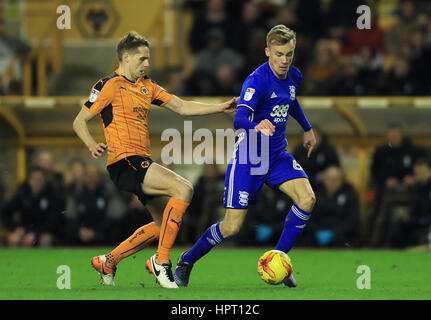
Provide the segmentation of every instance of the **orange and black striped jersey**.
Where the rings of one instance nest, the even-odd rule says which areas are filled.
[[[105,138],[108,146],[108,153],[107,166],[129,156],[136,155],[147,157],[151,157],[148,123],[148,116],[151,103],[162,107],[174,97],[146,76],[140,78],[134,83],[116,72],[115,73],[98,81],[92,88],[89,98],[83,106],[94,115],[100,114],[103,121]]]

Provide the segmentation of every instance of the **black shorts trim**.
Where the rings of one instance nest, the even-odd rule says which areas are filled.
[[[143,182],[148,169],[154,161],[150,157],[136,156],[132,156],[126,157],[108,166],[107,167],[110,177],[114,183],[120,190],[132,193],[138,196],[139,200],[145,205],[145,198],[152,198],[152,196],[145,195],[142,190],[141,184]]]

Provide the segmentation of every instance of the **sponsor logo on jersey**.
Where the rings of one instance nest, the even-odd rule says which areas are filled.
[[[287,105],[278,105],[274,106],[271,113],[270,112],[270,116],[274,117],[274,122],[276,123],[285,122],[287,117],[289,108],[289,104],[285,104]]]

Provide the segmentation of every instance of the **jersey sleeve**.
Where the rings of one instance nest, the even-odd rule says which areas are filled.
[[[151,104],[153,104],[162,107],[170,101],[173,97],[173,95],[169,93],[163,88],[156,83],[153,82],[153,91]]]
[[[260,97],[263,96],[261,84],[257,80],[255,76],[249,76],[243,84],[242,89],[239,100],[237,104],[238,107],[243,106],[247,107],[253,111],[254,111],[259,102]]]
[[[114,94],[114,81],[109,81],[99,80],[92,88],[90,95],[87,101],[84,103],[83,107],[90,111],[94,115],[98,114],[107,106],[112,103]]]
[[[297,98],[295,98],[295,101],[290,113],[295,120],[300,124],[304,131],[305,132],[309,131],[312,127],[307,118]]]

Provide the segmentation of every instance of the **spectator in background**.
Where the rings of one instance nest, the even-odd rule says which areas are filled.
[[[197,181],[194,187],[195,191],[187,215],[185,215],[182,226],[182,229],[186,236],[185,242],[192,243],[196,241],[205,229],[207,225],[220,220],[224,213],[223,202],[220,200],[223,198],[224,182],[224,174],[220,170],[216,164],[204,164],[202,174]]]
[[[314,42],[309,31],[309,26],[305,25],[304,22],[299,19],[292,5],[289,4],[289,6],[283,6],[278,9],[273,19],[269,19],[269,23],[267,29],[268,31],[273,25],[283,24],[292,29],[296,32],[297,36],[295,50],[296,51],[294,64],[301,70],[306,70],[305,67],[308,66],[308,62],[313,56],[309,53],[314,51],[313,45],[310,42]],[[313,21],[313,28],[316,28],[316,25]],[[320,23],[317,19],[316,23]]]
[[[216,96],[238,96],[241,91],[241,83],[237,81],[236,74],[232,68],[230,64],[221,64],[216,71],[216,76],[214,85],[212,91],[211,95]]]
[[[353,62],[355,63],[358,70],[358,76],[363,86],[363,95],[377,95],[381,94],[381,90],[380,79],[382,72],[383,59],[383,55],[379,53],[373,48],[369,46],[362,46],[354,57]]]
[[[138,198],[136,195],[128,193],[123,193],[122,195],[125,203],[127,204],[127,208],[124,217],[121,222],[122,228],[120,229],[122,235],[119,237],[120,241],[128,237],[132,234],[139,228],[153,221],[151,214]]]
[[[386,135],[388,142],[377,147],[372,157],[371,164],[371,187],[374,192],[374,207],[370,218],[371,226],[373,226],[376,219],[384,219],[377,217],[381,214],[381,203],[386,192],[390,194],[396,189],[400,189],[404,190],[407,186],[411,186],[414,184],[413,173],[413,165],[415,161],[425,155],[425,150],[412,143],[410,138],[405,135],[402,125],[399,123],[393,123],[388,126]],[[379,242],[376,235],[373,240],[376,245]]]
[[[238,71],[242,68],[242,62],[240,56],[233,50],[226,46],[225,41],[225,36],[218,30],[212,30],[208,32],[206,39],[207,43],[203,50],[198,53],[195,58],[195,64],[194,68],[195,72],[200,72],[208,74],[213,74],[214,70],[219,68],[223,64],[227,64],[231,66],[233,70]]]
[[[187,90],[186,83],[182,73],[180,70],[170,70],[167,72],[168,78],[167,82],[164,87],[170,92],[178,96],[188,96],[189,92]]]
[[[429,157],[427,158],[424,157],[417,160],[414,165],[414,180],[415,182],[413,192],[416,196],[415,203],[415,212],[417,217],[416,224],[416,229],[414,233],[414,245],[429,244],[431,243],[430,235],[431,237],[431,161]]]
[[[233,24],[228,15],[225,8],[225,0],[208,0],[205,10],[203,13],[195,15],[195,19],[193,23],[190,35],[190,46],[193,53],[196,54],[205,48],[207,43],[207,35],[212,31],[218,31],[227,42],[227,46],[233,47],[233,39],[232,30],[234,30]]]
[[[191,76],[188,80],[189,87],[192,93],[196,95],[212,95],[214,84],[216,80],[216,76],[214,74],[214,70],[218,70],[221,65],[229,65],[235,74],[241,72],[242,62],[241,57],[234,51],[226,47],[224,43],[224,36],[219,30],[211,30],[207,37],[207,45],[205,49],[201,51],[196,55],[194,65],[193,72]]]
[[[316,46],[313,60],[306,71],[307,75],[304,77],[306,89],[305,87],[306,94],[315,95],[326,95],[333,81],[333,77],[339,69],[340,63],[336,47],[335,47],[333,42],[320,41]]]
[[[115,219],[123,215],[126,209],[125,204],[112,191],[108,189],[102,178],[100,170],[94,166],[87,166],[85,174],[85,183],[84,187],[81,191],[76,193],[71,197],[66,210],[67,216],[66,230],[67,240],[68,244],[93,245],[98,245],[111,244],[119,238],[121,234],[121,230],[120,223]]]
[[[358,67],[353,61],[350,60],[343,63],[341,72],[334,76],[334,79],[328,90],[328,94],[335,96],[363,96],[365,93],[366,85],[359,76],[359,72]]]
[[[251,31],[249,37],[250,41],[248,44],[248,48],[247,52],[243,56],[244,60],[244,64],[243,71],[241,75],[241,79],[245,79],[257,68],[262,64],[266,62],[268,58],[266,57],[264,49],[262,49],[266,47],[266,34],[267,32],[262,29],[255,28]]]
[[[250,46],[252,35],[255,30],[261,30],[265,35],[267,31],[266,28],[265,21],[261,17],[260,12],[258,7],[255,3],[251,2],[247,2],[242,6],[240,21],[235,24],[234,35],[234,49],[239,53],[243,55],[247,54],[250,48]]]
[[[417,20],[417,14],[414,2],[410,0],[401,0],[399,6],[399,13],[398,20],[387,32],[384,39],[385,51],[390,55],[396,56],[400,54],[400,48],[402,48],[402,45],[410,42],[411,34],[419,27],[419,23]]]
[[[413,182],[409,185],[400,185],[386,193],[383,198],[378,216],[374,227],[372,239],[372,244],[378,246],[403,248],[409,246],[414,246],[428,244],[430,231],[431,219],[431,164],[428,158],[418,158],[413,165]]]
[[[312,244],[320,247],[333,246],[342,246],[359,245],[359,239],[358,227],[359,223],[359,207],[357,195],[353,186],[345,180],[341,168],[334,166],[330,166],[324,172],[322,182],[316,189],[316,197],[318,200],[313,210],[313,215],[310,221],[307,235],[310,239]]]
[[[431,93],[430,89],[431,79],[431,45],[426,46],[425,39],[425,32],[421,29],[417,29],[412,33],[411,38],[411,51],[410,60],[411,72],[414,77],[415,81],[415,94],[422,95],[426,95]]]
[[[243,4],[240,15],[241,19],[240,22],[235,24],[234,35],[235,51],[239,53],[244,61],[243,73],[237,75],[240,79],[244,79],[258,67],[267,60],[267,58],[262,48],[266,46],[266,39],[267,27],[264,19],[262,18],[260,9],[256,3],[250,1]]]
[[[8,67],[12,63],[15,56],[24,56],[29,54],[32,49],[30,45],[18,37],[12,37],[6,34],[1,27],[0,34],[0,74],[5,76]],[[22,87],[21,83],[23,79],[22,63],[20,58],[14,65],[12,73],[10,78],[4,77],[0,89],[0,95],[22,95]],[[2,25],[6,25],[4,21],[1,21]],[[36,63],[34,58],[32,64]]]
[[[48,151],[43,151],[38,153],[36,161],[36,166],[40,168],[44,171],[47,181],[52,184],[55,189],[63,193],[64,183],[64,178],[61,172],[56,171],[55,167],[54,160],[52,153]]]
[[[212,91],[214,83],[213,74],[209,74],[205,72],[198,72],[194,71],[186,80],[187,91],[190,95],[195,96],[211,96]]]
[[[84,181],[86,168],[85,162],[80,159],[76,159],[72,160],[69,166],[70,170],[69,172],[70,174],[68,182],[66,184],[66,192],[67,196],[72,195],[79,192],[83,189],[84,185]]]
[[[293,30],[298,33],[301,33],[300,23],[299,22],[296,14],[292,9],[290,6],[281,6],[277,11],[275,15],[272,19],[269,19],[269,23],[268,28],[269,29],[276,25],[281,24],[285,25]]]
[[[315,136],[316,140],[316,144],[314,149],[309,158],[307,156],[307,151],[302,144],[297,146],[294,150],[292,154],[308,175],[312,186],[316,186],[321,177],[320,176],[328,167],[333,166],[340,166],[339,158],[335,149],[329,142],[326,133],[322,131],[322,129],[315,125],[313,125],[313,129]]]
[[[249,211],[247,214],[247,221],[238,234],[235,240],[238,245],[274,246],[277,242],[283,229],[282,223],[286,217],[286,213],[293,203],[286,195],[265,185],[264,185],[259,196],[259,202],[249,207]],[[301,236],[298,240],[299,246],[301,242]]]
[[[414,95],[420,92],[420,87],[418,82],[414,75],[411,71],[408,59],[402,57],[398,57],[390,70],[383,76],[384,78],[382,88],[382,92],[386,95],[393,95],[397,96],[406,95]]]
[[[371,169],[372,181],[373,186],[377,189],[389,188],[393,188],[401,184],[412,185],[413,164],[415,160],[425,155],[424,149],[413,144],[410,138],[405,135],[403,127],[401,123],[393,123],[388,126],[386,135],[388,142],[377,147],[372,157]]]
[[[43,169],[36,167],[29,170],[27,180],[20,186],[15,194],[10,200],[6,202],[2,210],[2,217],[4,225],[9,231],[7,242],[10,247],[17,247],[21,246],[28,247],[32,247],[38,245],[42,247],[49,247],[58,242],[61,235],[62,225],[62,217],[61,213],[63,209],[61,200],[51,184],[47,180]]]

